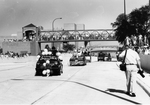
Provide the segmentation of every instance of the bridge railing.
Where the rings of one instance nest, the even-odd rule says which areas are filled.
[[[98,29],[100,30],[67,30],[51,31],[41,31],[39,32],[39,36],[38,40],[41,41],[58,41],[73,40],[116,40],[116,37],[114,35],[114,30],[110,29],[104,29],[106,30],[102,29],[104,30],[100,29],[102,30]]]

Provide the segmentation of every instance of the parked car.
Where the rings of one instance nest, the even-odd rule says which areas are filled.
[[[36,64],[36,68],[35,69],[36,71],[35,76],[49,76],[55,74],[61,75],[62,72],[63,74],[63,65],[61,61],[57,56],[49,55],[41,55]]]
[[[86,59],[83,53],[82,55],[78,56],[74,56],[74,55],[70,58],[69,63],[70,61],[70,66],[81,66],[79,65],[83,66],[87,64]]]

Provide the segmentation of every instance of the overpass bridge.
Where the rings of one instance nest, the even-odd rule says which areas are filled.
[[[116,40],[115,36],[114,35],[114,30],[112,29],[91,29],[87,30],[65,30],[49,31],[39,31],[38,38],[38,40],[41,44],[41,42],[44,43],[44,41],[55,42],[62,42],[73,41],[71,42],[76,41],[102,41],[106,40],[104,41],[108,40],[106,41],[112,40]]]
[[[75,43],[80,43],[80,42],[84,43],[85,48],[89,43],[94,42],[100,42],[104,41],[110,43],[108,42],[114,41],[118,42],[116,40],[116,38],[114,34],[114,30],[112,29],[89,29],[87,30],[64,30],[50,31],[42,30],[38,32],[38,42],[41,47],[42,42],[43,43],[49,43],[53,44],[50,46],[57,46],[57,43],[61,43],[62,44],[67,43],[74,42],[77,48],[77,44]]]
[[[64,44],[68,43],[73,44],[75,44],[76,47],[79,48],[81,44],[86,47],[90,45],[91,46],[113,46],[115,45],[111,43],[118,43],[114,35],[114,30],[112,29],[98,29],[80,30],[59,30],[55,31],[45,30],[40,30],[37,28],[25,27],[25,29],[23,31],[23,40],[22,41],[12,42],[4,42],[2,43],[3,53],[5,53],[8,51],[12,51],[16,53],[28,52],[32,54],[33,55],[37,55],[41,50],[43,45],[48,43],[49,45],[53,46],[53,45],[58,48],[62,48]],[[34,34],[34,40],[30,40],[30,37],[33,37]],[[27,39],[25,41],[24,38],[25,38]],[[116,46],[118,45],[116,44],[115,44]],[[26,37],[24,37],[25,35]]]

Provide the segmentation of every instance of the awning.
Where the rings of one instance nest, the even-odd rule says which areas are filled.
[[[110,47],[104,47],[102,48],[95,48],[90,51],[93,52],[101,52],[99,51],[108,52],[117,52],[118,50],[118,48],[116,47],[110,48],[112,47],[108,48]]]

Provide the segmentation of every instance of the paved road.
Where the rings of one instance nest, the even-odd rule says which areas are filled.
[[[125,94],[126,89],[125,82],[125,76],[123,72],[119,71],[118,67],[116,66],[116,62],[98,62],[97,63],[96,58],[93,58],[91,63],[89,63],[85,66],[78,66],[72,67],[68,66],[68,62],[70,57],[70,55],[66,54],[64,56],[63,54],[64,62],[63,60],[64,68],[64,73],[60,76],[42,77],[38,76],[36,77],[34,76],[35,60],[32,60],[32,62],[21,63],[21,66],[17,65],[20,63],[15,63],[11,65],[3,65],[3,67],[0,71],[0,104],[25,104],[29,105],[33,104],[37,105],[50,104],[120,104],[150,104],[150,98],[145,92],[138,84],[137,87],[137,97],[131,97]]]

